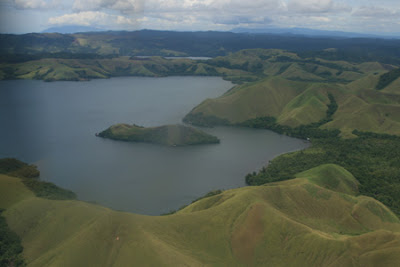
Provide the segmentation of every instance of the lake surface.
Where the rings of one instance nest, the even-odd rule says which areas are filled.
[[[103,130],[116,123],[133,123],[145,126],[154,126],[177,123],[195,106],[205,99],[219,96],[232,87],[231,83],[215,77],[183,77],[149,78],[124,77],[84,82],[47,82],[26,80],[0,82],[0,157],[15,157],[21,160],[38,165],[41,172],[41,178],[76,192],[79,199],[98,203],[115,209],[153,215],[164,213],[186,204],[212,190],[234,188],[244,186],[244,177],[247,173],[258,170],[274,157],[283,153],[304,148],[308,146],[304,141],[276,134],[270,131],[240,128],[218,127],[204,130],[220,138],[222,144],[186,147],[166,147],[150,144],[121,142],[95,137],[95,133]]]

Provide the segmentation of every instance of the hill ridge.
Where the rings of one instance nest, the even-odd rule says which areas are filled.
[[[374,199],[333,191],[312,183],[310,179],[327,172],[341,181],[354,178],[340,166],[329,164],[301,173],[298,179],[259,186],[227,190],[217,195],[201,199],[172,215],[164,216],[146,216],[115,211],[96,205],[74,200],[57,201],[38,198],[29,193],[19,179],[0,175],[0,208],[6,207],[5,216],[13,230],[21,236],[24,247],[24,255],[29,266],[72,264],[85,262],[102,266],[119,266],[127,263],[145,265],[158,264],[175,265],[180,263],[194,266],[208,264],[241,264],[285,266],[289,264],[328,265],[337,262],[342,266],[352,266],[353,261],[368,262],[371,258],[386,255],[386,262],[395,262],[400,260],[400,222],[388,209]],[[14,183],[13,187],[6,190],[26,192],[23,199],[4,199],[5,183]],[[368,239],[368,246],[358,242],[362,239]],[[376,261],[372,266],[378,266]],[[8,198],[13,194],[7,194]]]

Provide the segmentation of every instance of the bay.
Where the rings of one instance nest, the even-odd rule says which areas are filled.
[[[244,177],[247,173],[258,170],[278,154],[305,148],[309,145],[303,141],[264,130],[226,127],[206,128],[202,130],[220,137],[221,143],[217,145],[211,145],[184,147],[166,147],[150,144],[121,142],[99,138],[94,135],[115,123],[133,123],[145,126],[156,126],[168,124],[181,123],[182,118],[194,107],[205,99],[220,96],[232,87],[231,83],[216,77],[175,77],[157,78],[122,77],[88,82],[47,82],[28,80],[0,81],[0,157],[14,157],[24,161],[38,165],[42,180],[50,181],[60,186],[74,191],[81,200],[94,202],[119,210],[151,215],[158,215],[180,207],[212,190],[233,188],[245,186]]]

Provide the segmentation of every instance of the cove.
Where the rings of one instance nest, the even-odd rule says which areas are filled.
[[[57,185],[74,191],[80,200],[96,202],[114,209],[150,215],[158,215],[180,207],[212,190],[233,188],[245,186],[244,177],[247,173],[258,170],[276,155],[305,148],[309,145],[301,140],[284,136],[265,130],[226,127],[202,128],[206,132],[216,136],[221,140],[221,144],[184,147],[169,147],[140,143],[130,143],[97,138],[95,134],[116,123],[138,124],[146,127],[178,123],[194,107],[205,99],[220,96],[232,87],[231,83],[216,77],[173,77],[159,78],[122,77],[103,80],[94,80],[87,82],[47,82],[28,80],[0,81],[0,157],[13,157],[38,165],[42,180],[51,181]]]

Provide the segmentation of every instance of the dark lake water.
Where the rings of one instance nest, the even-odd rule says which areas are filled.
[[[279,154],[308,147],[304,141],[262,130],[220,127],[204,130],[220,138],[222,144],[186,147],[166,147],[150,144],[121,142],[95,137],[95,133],[99,132],[116,123],[133,123],[145,126],[153,126],[177,123],[195,106],[205,99],[219,96],[232,87],[231,83],[218,78],[197,77],[138,78],[132,77],[126,77],[86,82],[47,82],[26,80],[0,82],[0,157],[15,157],[21,160],[38,165],[41,172],[41,178],[76,192],[80,200],[96,202],[114,209],[153,215],[164,213],[188,203],[212,190],[234,188],[244,186],[244,177],[247,173],[258,170],[270,160]]]

